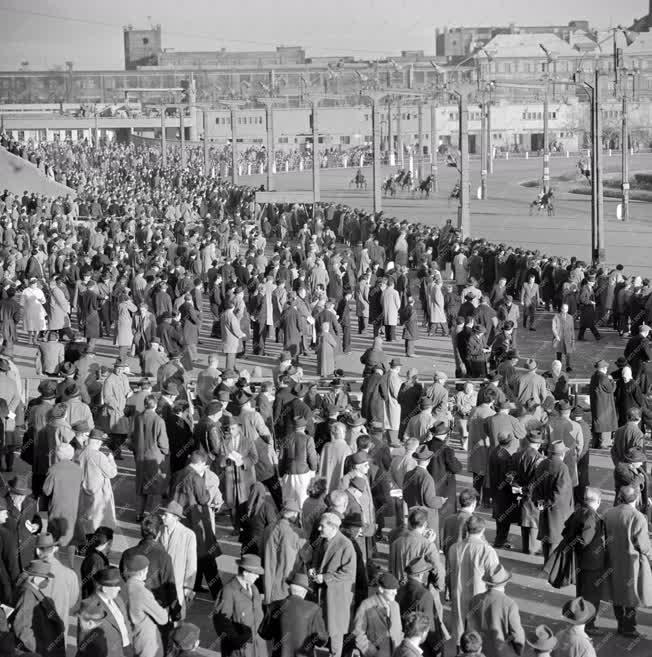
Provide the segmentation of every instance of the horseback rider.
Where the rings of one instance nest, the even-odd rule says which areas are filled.
[[[355,176],[355,180],[358,184],[364,181],[364,176],[362,172],[361,168],[358,168],[357,172]]]

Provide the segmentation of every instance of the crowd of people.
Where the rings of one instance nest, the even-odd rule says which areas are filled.
[[[4,467],[0,504],[0,653],[64,657],[67,629],[75,619],[78,657],[193,655],[200,639],[197,626],[189,622],[196,593],[210,592],[216,644],[222,654],[240,657],[361,654],[369,657],[522,654],[591,657],[604,602],[612,602],[620,636],[638,638],[636,610],[652,603],[645,437],[650,389],[649,282],[627,275],[621,265],[610,272],[463,235],[448,222],[440,228],[405,222],[328,202],[312,212],[300,205],[255,205],[252,190],[202,175],[198,165],[182,170],[174,157],[164,169],[156,151],[109,145],[104,158],[93,153],[67,161],[76,191],[67,198],[0,194],[3,278],[0,305],[0,410]],[[520,527],[522,552],[540,556],[553,584],[574,582],[577,595],[560,610],[567,626],[556,634],[544,624],[526,635],[517,603],[508,595],[511,574],[500,558],[511,549],[510,527]],[[575,405],[568,378],[576,342],[609,324],[629,340],[614,367],[600,359],[589,384],[590,406]],[[402,372],[421,334],[439,332],[448,337],[462,389],[451,391],[444,371],[423,382],[414,367]],[[552,366],[541,375],[536,361],[518,354],[519,333],[540,329],[543,307],[554,310]],[[114,493],[120,485],[136,506],[142,539],[116,558],[111,549],[118,526]],[[601,489],[590,482],[590,448],[611,448],[616,504],[603,513]],[[13,350],[18,340],[29,342],[41,380],[36,398],[26,398]],[[219,571],[218,521],[228,523],[241,547],[235,577]],[[364,344],[361,393],[335,362],[337,352],[351,352],[353,331]],[[108,369],[95,354],[101,337],[112,337],[118,357]],[[270,377],[242,366],[248,349],[274,366]],[[135,480],[119,474],[118,465],[128,451],[134,455]],[[473,487],[457,490],[464,451]],[[388,357],[384,346],[400,339],[406,358]],[[493,545],[488,541],[484,508],[496,520]],[[380,542],[390,546],[387,565],[378,560]],[[206,368],[199,347],[210,346]],[[321,383],[305,373],[316,370]]]

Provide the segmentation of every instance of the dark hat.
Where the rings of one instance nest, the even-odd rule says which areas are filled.
[[[615,362],[616,366],[620,368],[624,367],[624,366],[628,365],[628,360],[624,356],[620,356]]]
[[[563,455],[566,453],[567,449],[563,441],[558,440],[550,443],[549,454],[552,455]]]
[[[228,370],[223,371],[222,378],[225,379],[238,378],[238,375],[236,371],[232,369],[228,369]]]
[[[422,409],[428,408],[432,408],[434,404],[432,399],[426,396],[425,396],[420,399],[419,404]]]
[[[537,363],[533,358],[532,360],[531,358],[526,360],[526,366],[528,370],[535,370],[537,367]]]
[[[364,526],[364,522],[360,513],[355,512],[346,514],[342,521],[342,527],[352,527],[360,528]]]
[[[350,427],[356,427],[361,426],[365,424],[365,419],[358,413],[352,413],[346,417],[346,424]]]
[[[406,566],[405,570],[406,574],[418,574],[431,571],[432,567],[423,557],[416,557],[409,562]]]
[[[590,602],[581,597],[579,597],[569,601],[563,606],[562,611],[563,616],[573,624],[584,624],[589,620],[595,616],[596,612],[595,606]]]
[[[310,588],[310,585],[308,577],[306,574],[299,572],[295,572],[293,575],[288,577],[286,581],[289,585],[299,586],[307,590]]]
[[[51,379],[48,379],[41,381],[38,387],[38,391],[40,394],[42,399],[47,400],[56,398],[56,393],[57,383]]]
[[[339,377],[335,377],[330,383],[330,387],[334,388],[338,388],[344,386],[342,381]]]
[[[306,395],[309,390],[309,386],[301,382],[297,382],[292,385],[291,389],[291,393],[297,397],[302,397]]]
[[[609,364],[606,360],[602,359],[595,363],[594,367],[597,369],[608,368]]]
[[[645,462],[646,460],[645,453],[641,449],[636,447],[631,447],[624,455],[622,460],[626,463],[630,463]]]
[[[430,460],[433,456],[433,452],[428,449],[426,445],[421,445],[416,451],[412,457],[418,461],[426,461]]]
[[[240,406],[244,405],[250,401],[253,396],[246,391],[241,389],[235,394],[233,398],[236,404]]]
[[[237,420],[232,414],[223,415],[220,419],[220,423],[223,428],[230,427],[238,424]]]
[[[176,501],[172,500],[166,506],[162,506],[158,509],[160,513],[169,513],[177,516],[183,518],[185,514],[182,505]]]
[[[165,311],[167,312],[162,313],[159,318],[160,320],[173,319],[175,315],[171,312],[169,311]]]
[[[265,572],[261,564],[261,558],[257,555],[247,553],[240,558],[236,560],[236,565],[243,570],[261,575]]]
[[[527,644],[533,648],[536,652],[549,652],[553,650],[557,644],[557,640],[551,629],[545,625],[538,625],[533,632],[526,640]]]
[[[505,356],[507,360],[518,359],[520,355],[516,351],[512,349],[507,351]]]
[[[223,406],[221,402],[216,400],[211,400],[206,406],[206,410],[205,412],[207,416],[214,415],[218,413],[222,410]]]
[[[86,420],[82,420],[75,423],[71,426],[72,430],[78,433],[87,433],[91,430],[89,425]]]
[[[107,615],[100,600],[96,598],[86,598],[81,601],[79,611],[79,616],[82,620],[89,621],[102,621]]]
[[[384,589],[391,590],[397,590],[399,587],[399,583],[396,577],[390,573],[383,573],[378,579],[378,585]]]
[[[560,400],[557,404],[559,410],[562,411],[567,411],[571,410],[571,406],[569,402],[566,400]]]
[[[64,376],[69,376],[75,373],[77,368],[76,365],[70,362],[64,362],[60,367],[60,373]]]
[[[534,443],[542,443],[543,437],[543,433],[541,428],[537,427],[527,428],[526,438],[529,442]]]
[[[56,404],[51,408],[50,413],[50,417],[54,419],[60,419],[65,417],[67,412],[67,406],[64,401]]]
[[[494,568],[492,572],[488,573],[483,577],[483,581],[490,586],[498,586],[503,584],[510,580],[512,575],[500,564]]]
[[[30,495],[32,491],[31,490],[28,479],[25,475],[18,475],[9,480],[9,492],[19,495]]]
[[[384,431],[384,423],[381,421],[372,421],[370,424],[369,429],[369,433],[372,434],[379,433],[383,433]]]
[[[50,569],[50,566],[44,561],[36,559],[31,561],[25,570],[28,575],[44,577],[49,578],[53,578],[54,576]]]
[[[402,363],[400,359],[396,358],[395,358],[391,360],[390,364],[390,368],[402,366]]]
[[[443,435],[447,435],[449,431],[449,423],[441,421],[436,423],[431,427],[430,426],[430,431],[433,435],[438,436]]]
[[[90,431],[89,438],[95,440],[104,441],[108,440],[108,435],[100,429],[95,428]]]
[[[351,462],[355,465],[363,464],[364,463],[368,463],[370,460],[369,454],[363,450],[359,450],[354,453],[351,457]]]
[[[124,570],[126,574],[132,573],[136,573],[144,570],[148,568],[150,563],[149,559],[145,556],[140,554],[131,554],[124,558]]]
[[[195,624],[184,622],[173,630],[170,637],[171,641],[183,651],[192,651],[200,637],[200,629]]]
[[[9,362],[5,359],[0,359],[0,372],[7,372],[11,369],[10,368]]]
[[[118,587],[122,585],[123,581],[121,577],[119,569],[116,567],[108,567],[98,571],[94,576],[95,583],[101,586]]]
[[[584,408],[578,405],[574,407],[573,408],[571,414],[573,418],[579,418],[583,417],[585,410]]]
[[[81,393],[79,386],[76,382],[71,382],[66,385],[63,391],[63,395],[62,396],[64,401],[70,399],[74,398],[80,395]]]
[[[177,396],[179,393],[179,387],[177,383],[173,381],[168,381],[162,385],[161,389],[161,393],[167,396]]]
[[[47,548],[54,547],[58,544],[55,540],[52,534],[48,533],[39,534],[36,539],[35,548]]]
[[[303,416],[295,416],[292,422],[295,428],[299,428],[306,427],[307,425],[307,419]]]

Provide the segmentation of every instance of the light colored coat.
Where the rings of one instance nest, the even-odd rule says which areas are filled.
[[[398,431],[400,427],[401,413],[401,408],[398,400],[398,396],[402,383],[399,373],[391,369],[383,376],[384,381],[382,381],[380,386],[384,401],[384,429]]]
[[[134,303],[130,300],[122,301],[118,306],[118,315],[116,325],[116,331],[115,344],[119,347],[130,347],[134,336],[132,328],[132,316],[138,309]]]
[[[650,565],[652,558],[652,548],[649,537],[646,517],[642,513],[628,505],[620,505],[607,510],[604,515],[606,538],[611,575],[610,579],[613,604],[628,607],[652,606],[652,575]]]
[[[47,585],[43,590],[44,595],[51,599],[59,616],[63,621],[66,628],[68,628],[70,621],[69,616],[72,610],[78,603],[80,595],[80,584],[78,576],[75,571],[61,563],[56,556],[48,560],[50,571],[55,577],[47,579]]]
[[[48,325],[48,330],[60,330],[69,325],[69,320],[68,315],[70,312],[70,305],[63,291],[57,286],[53,286],[50,290],[50,299]]]
[[[447,321],[444,300],[441,285],[435,283],[430,287],[428,300],[429,318],[430,323],[446,323]]]
[[[92,449],[87,446],[79,455],[79,463],[82,469],[82,482],[79,503],[79,520],[82,532],[86,534],[92,533],[100,526],[115,528],[116,524],[115,504],[111,480],[117,476],[117,467],[114,461],[98,450]]]
[[[126,375],[113,372],[108,375],[103,385],[102,391],[103,401],[107,408],[110,427],[110,432],[124,434],[128,433],[129,429],[129,421],[124,414],[127,399],[130,395],[132,391],[128,379]]]
[[[486,475],[487,471],[488,453],[490,446],[490,441],[486,419],[491,416],[495,415],[495,411],[489,406],[481,404],[473,409],[468,421],[469,441],[468,471],[473,474]]]
[[[197,567],[197,542],[195,534],[192,530],[186,527],[179,521],[170,534],[165,528],[159,539],[171,559],[178,601],[182,608],[185,609],[185,600],[184,589],[194,589]]]
[[[78,516],[80,492],[82,477],[82,471],[79,465],[72,461],[61,461],[51,466],[43,486],[43,493],[49,497],[48,512],[48,521],[49,531],[59,539],[59,545],[66,546],[71,542]]]
[[[327,483],[327,491],[329,492],[340,487],[341,482],[343,475],[344,461],[352,452],[350,447],[344,439],[339,440],[331,440],[324,445],[320,461],[319,476],[325,478]]]
[[[290,523],[287,518],[280,518],[272,528],[265,542],[264,567],[265,567],[264,580],[265,604],[276,601],[285,600],[289,594],[289,587],[286,581],[288,577],[299,570],[301,565],[298,555],[306,540],[299,529]]]
[[[369,315],[369,282],[366,280],[361,280],[358,284],[355,297],[356,303],[356,316],[366,318],[368,319]]]
[[[451,603],[453,618],[453,634],[458,645],[461,636],[464,631],[465,620],[470,611],[471,601],[474,596],[484,592],[488,589],[483,581],[483,577],[489,574],[500,564],[496,551],[480,535],[474,534],[468,536],[466,540],[455,544],[451,547],[448,553],[450,574]]]
[[[397,326],[399,323],[399,313],[401,305],[400,296],[397,290],[392,287],[387,287],[382,293],[383,318],[385,326]]]
[[[553,316],[552,322],[553,342],[553,350],[564,354],[573,353],[575,350],[575,335],[574,320],[572,316],[568,313],[564,316],[560,313]]]
[[[157,625],[166,625],[169,619],[168,612],[158,604],[153,595],[146,587],[144,581],[129,578],[125,584],[127,614],[133,626],[133,643],[134,657],[163,657],[164,653],[162,639]]]
[[[357,647],[365,657],[391,657],[403,638],[399,604],[395,600],[389,601],[383,600],[380,595],[375,594],[360,603],[354,619],[352,632],[355,636]]]
[[[222,350],[225,354],[229,353],[233,354],[238,353],[241,349],[241,339],[245,337],[245,333],[241,329],[239,320],[235,315],[233,309],[227,309],[222,315],[221,320],[222,346]]]

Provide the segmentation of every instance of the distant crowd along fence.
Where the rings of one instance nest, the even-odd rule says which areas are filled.
[[[568,380],[570,391],[571,400],[574,405],[580,403],[589,409],[589,378],[576,378]],[[38,387],[41,381],[52,377],[43,376],[41,377],[23,377],[22,382],[24,398],[27,401],[38,396]],[[485,380],[479,379],[451,378],[446,381],[446,387],[451,395],[458,391],[462,390],[465,383],[472,382],[477,390]],[[363,381],[362,377],[343,377],[343,382],[350,385],[352,399],[358,405],[361,398],[361,386]],[[324,379],[318,376],[304,375],[302,379],[302,383],[316,383],[318,392],[326,392],[329,388],[332,378]],[[188,391],[191,397],[195,397],[196,377],[191,377],[188,381]],[[137,376],[131,376],[130,383],[133,389],[143,377]],[[265,378],[252,378],[250,383],[257,384],[269,381],[271,377]],[[425,386],[429,385],[431,381],[423,381]]]

